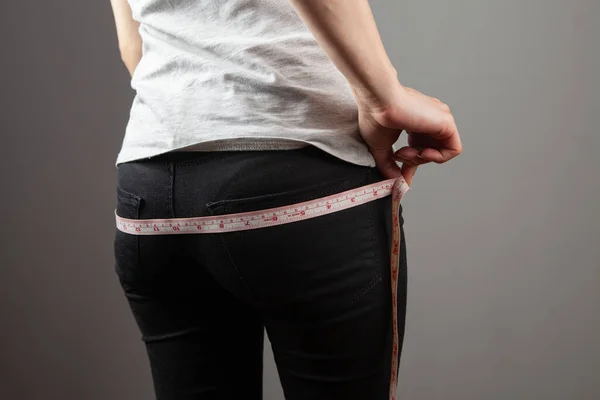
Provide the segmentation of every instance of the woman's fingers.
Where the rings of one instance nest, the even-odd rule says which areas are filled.
[[[393,149],[391,147],[388,149],[371,149],[370,151],[374,158],[377,168],[382,175],[387,179],[397,178],[402,175],[402,170],[395,161]]]
[[[420,149],[415,147],[407,146],[397,150],[394,154],[394,158],[399,161],[403,162],[403,163],[417,166],[430,162],[420,157]]]
[[[403,163],[401,169],[402,175],[409,186],[412,186],[412,181],[418,167],[417,165],[412,165],[407,163]]]
[[[462,145],[460,137],[455,121],[451,114],[448,113],[438,131],[423,133],[408,132],[408,142],[409,146],[406,150],[402,149],[402,156],[412,160],[417,157],[428,162],[444,163],[457,156],[462,152]]]
[[[462,150],[462,146],[456,124],[448,106],[437,98],[425,95],[411,88],[404,88],[399,94],[397,104],[383,111],[372,111],[368,108],[359,108],[359,126],[361,135],[367,144],[374,157],[378,168],[386,178],[395,178],[401,175],[408,181],[414,174],[418,166],[431,162],[444,163],[460,154]],[[396,151],[392,147],[402,131],[406,131],[408,135],[408,145]]]
[[[428,162],[434,162],[440,164],[446,162],[455,157],[458,153],[450,149],[445,148],[439,149],[430,148],[426,148],[420,153],[420,157]]]

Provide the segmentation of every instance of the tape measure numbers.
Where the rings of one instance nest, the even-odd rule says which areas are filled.
[[[127,219],[118,216],[115,208],[116,225],[119,230],[125,233],[137,235],[198,234],[220,233],[255,229],[268,227],[300,221],[344,210],[392,195],[392,237],[390,259],[391,268],[392,312],[393,340],[389,400],[396,400],[396,395],[399,347],[398,338],[397,315],[397,294],[400,238],[399,210],[401,199],[410,188],[403,178],[396,178],[382,181],[336,194],[291,205],[250,212],[223,215],[185,218],[157,219]]]

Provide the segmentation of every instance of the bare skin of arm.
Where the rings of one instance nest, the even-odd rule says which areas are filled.
[[[375,159],[377,167],[386,178],[396,178],[402,175],[410,186],[417,166],[429,162],[444,163],[462,153],[462,146],[457,128],[449,107],[438,99],[400,85],[398,74],[390,61],[382,43],[368,0],[288,0],[332,61],[349,82],[357,102],[359,110],[359,130]],[[408,145],[394,152],[392,147],[403,130],[409,134]],[[402,162],[402,169],[397,165],[396,161]]]
[[[111,0],[111,4],[114,16],[117,33],[118,42],[121,58],[128,71],[132,75],[142,56],[142,40],[138,31],[139,23],[133,19],[131,9],[127,0]]]

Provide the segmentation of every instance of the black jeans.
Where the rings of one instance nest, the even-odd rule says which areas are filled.
[[[391,195],[372,202],[320,217],[273,227],[228,233],[138,236],[116,230],[114,242],[115,269],[147,349],[157,400],[262,399],[263,330],[267,328],[286,400],[383,400],[388,398],[392,341],[390,271],[389,258],[391,238]],[[120,164],[117,170],[117,214],[132,219],[179,218],[235,213],[281,206],[321,197],[383,180],[377,169],[347,163],[313,146],[293,150],[194,152],[173,152],[142,160]],[[398,311],[400,345],[404,334],[406,291],[406,257],[403,231],[399,272]]]

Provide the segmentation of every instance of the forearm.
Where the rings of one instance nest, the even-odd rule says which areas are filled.
[[[142,56],[142,40],[138,30],[139,28],[139,23],[133,19],[131,9],[127,0],[111,0],[111,4],[113,11],[117,34],[118,43],[121,59],[131,75],[137,66]]]
[[[323,49],[342,74],[346,77],[354,92],[362,97],[371,97],[387,103],[387,97],[392,96],[392,91],[399,86],[397,72],[390,61],[382,43],[368,0],[289,0],[300,17],[311,31]]]

